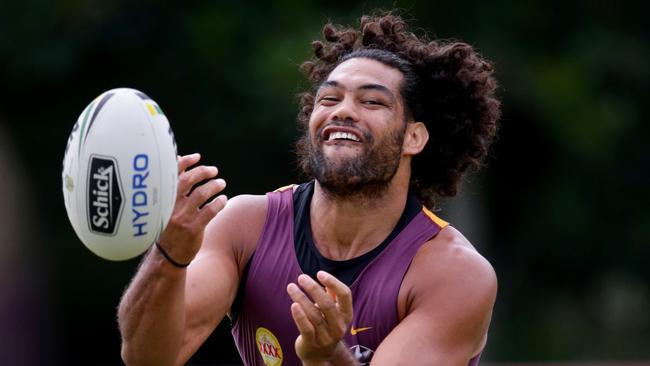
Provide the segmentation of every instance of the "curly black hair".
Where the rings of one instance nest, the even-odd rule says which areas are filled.
[[[325,81],[333,69],[341,63],[351,58],[360,57],[373,59],[401,71],[404,77],[400,92],[405,102],[407,117],[425,124],[429,132],[429,141],[422,152],[412,159],[411,189],[426,206],[434,208],[437,195],[442,197],[455,195],[464,172],[479,170],[496,133],[500,116],[500,103],[496,96],[497,83],[493,75],[493,66],[469,45],[462,42],[429,41],[412,33],[402,17],[389,13],[361,17],[359,30],[326,24],[323,29],[324,40],[317,40],[312,43],[314,57],[301,65],[302,70],[313,84],[311,90],[299,94],[300,104],[298,121],[302,129],[307,129],[314,102],[316,88]],[[304,148],[304,139],[297,144],[298,151]]]

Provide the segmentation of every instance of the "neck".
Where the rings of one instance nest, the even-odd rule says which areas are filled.
[[[316,181],[310,208],[310,218],[314,242],[320,253],[326,257],[335,260],[345,260],[359,256],[371,250],[381,243],[391,232],[399,220],[405,207],[408,193],[408,173],[404,179],[405,172],[400,167],[397,173],[386,188],[375,197],[359,196],[342,197],[332,196]]]

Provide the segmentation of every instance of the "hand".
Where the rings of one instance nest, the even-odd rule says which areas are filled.
[[[298,277],[298,285],[291,283],[287,286],[287,292],[294,302],[291,306],[291,313],[300,333],[295,343],[296,353],[304,364],[313,363],[326,363],[340,357],[339,352],[350,353],[341,341],[352,320],[353,314],[352,298],[350,289],[344,284],[327,272],[319,271],[316,278],[326,287],[323,287],[309,276],[303,274]]]
[[[222,195],[201,207],[207,200],[222,191],[227,183],[222,179],[215,179],[219,170],[213,166],[198,166],[186,172],[187,168],[199,162],[200,154],[187,155],[178,158],[178,168],[179,174],[176,201],[170,220],[159,238],[159,243],[169,255],[178,263],[188,263],[195,257],[201,246],[206,225],[224,208],[227,201],[226,196]],[[210,180],[197,187],[190,193],[194,185],[208,179]]]

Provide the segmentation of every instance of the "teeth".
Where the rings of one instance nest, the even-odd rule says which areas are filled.
[[[337,131],[330,134],[328,140],[329,141],[340,139],[350,140],[359,142],[361,140],[354,135],[355,134],[345,132],[341,132]]]

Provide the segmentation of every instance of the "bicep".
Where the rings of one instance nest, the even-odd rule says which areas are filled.
[[[445,268],[441,268],[444,272],[434,273],[425,271],[423,266],[418,266],[423,271],[417,274],[420,284],[411,309],[402,320],[381,343],[373,358],[372,365],[450,365],[467,366],[469,362],[484,346],[496,295],[496,277],[489,263],[481,258],[470,258],[468,263],[465,259],[452,261],[455,265]]]
[[[263,221],[258,220],[265,210],[265,206],[259,207],[249,198],[240,199],[234,198],[227,204],[232,206],[219,213],[207,226],[201,250],[188,268],[185,290],[186,318],[182,349],[178,359],[185,363],[208,337],[221,321],[232,305],[239,287],[241,262],[250,256],[259,235]],[[241,225],[248,225],[249,230],[242,230]]]
[[[202,250],[193,261],[188,268],[185,291],[186,315],[183,343],[179,357],[185,363],[208,337],[220,322],[232,304],[239,282],[238,269],[236,259],[226,249],[220,250],[213,249],[206,251]]]
[[[381,343],[374,356],[372,362],[373,366],[406,364],[413,365],[436,365],[467,366],[472,354],[472,345],[457,334],[462,331],[444,324],[450,322],[442,321],[434,316],[429,316],[422,314],[413,313],[402,320]]]

